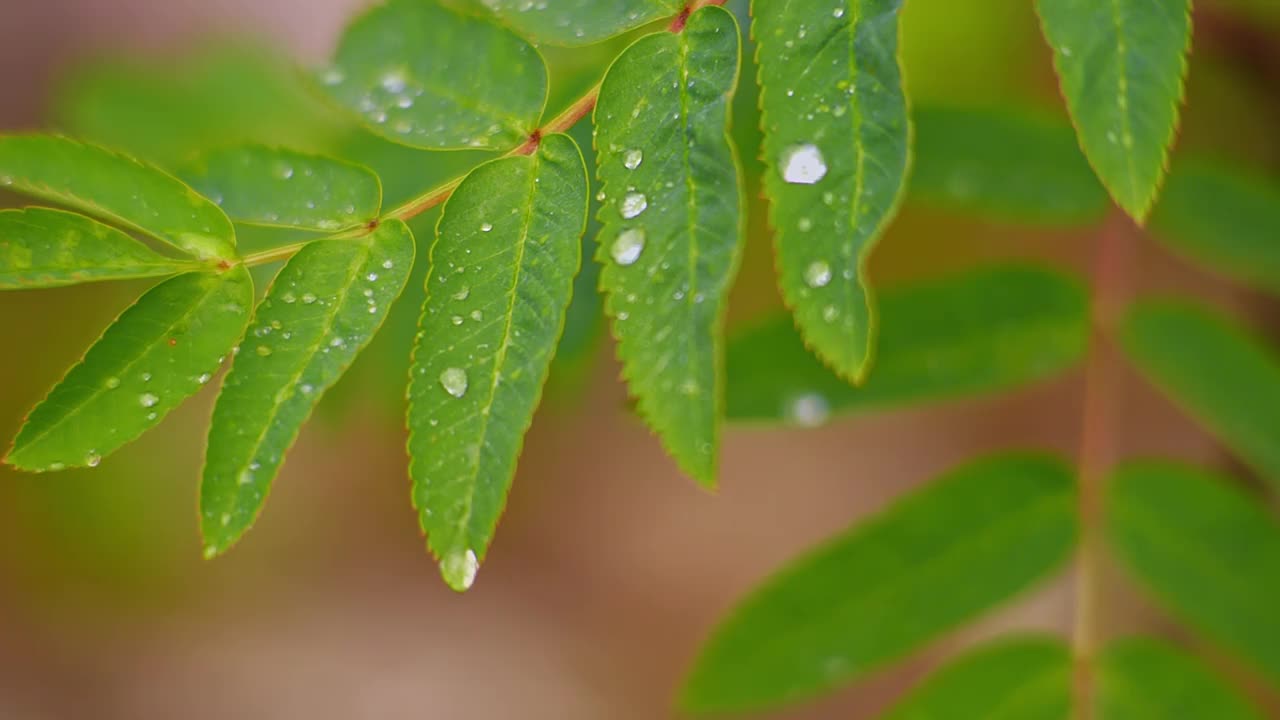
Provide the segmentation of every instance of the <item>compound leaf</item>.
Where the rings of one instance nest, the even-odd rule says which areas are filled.
[[[554,0],[534,3],[527,0],[481,0],[482,4],[503,21],[521,34],[537,42],[569,46],[596,43],[661,18],[675,15],[681,11],[685,4],[682,0]]]
[[[1094,673],[1096,687],[1096,717],[1100,720],[1182,720],[1188,718],[1212,718],[1216,720],[1261,720],[1262,716],[1200,661],[1164,641],[1145,637],[1133,637],[1114,641],[1106,647],[1096,662]]]
[[[1016,111],[985,111],[942,108],[917,108],[914,113],[916,133],[915,156],[910,182],[910,200],[977,215],[990,220],[1049,226],[1088,224],[1098,221],[1109,209],[1108,198],[1079,149],[1072,128]]]
[[[346,28],[332,65],[319,76],[327,93],[345,108],[359,115],[370,130],[398,143],[429,149],[485,148],[505,151],[522,143],[536,127],[547,97],[547,69],[540,55],[528,42],[511,32],[485,21],[461,16],[428,0],[389,0],[365,13]]]
[[[1071,717],[1073,665],[1070,650],[1057,638],[1028,636],[998,641],[967,652],[935,672],[885,716],[885,720],[971,720],[978,717],[987,720],[1067,720]]]
[[[193,187],[220,205],[233,221],[248,224],[333,232],[367,224],[378,216],[381,205],[381,188],[378,178],[367,168],[340,160],[282,149],[251,145],[223,149],[204,154],[188,167],[183,176]]]
[[[740,711],[797,700],[856,679],[1017,594],[1059,566],[1068,557],[1076,537],[1075,491],[1071,468],[1050,456],[1018,453],[991,457],[965,464],[791,564],[751,594],[712,635],[684,688],[683,705],[696,712]]]
[[[1151,219],[1152,234],[1172,250],[1207,268],[1220,272],[1236,280],[1280,295],[1280,207],[1280,186],[1271,180],[1203,163],[1179,165],[1177,173],[1172,174]]]
[[[1132,361],[1158,387],[1280,490],[1280,387],[1280,361],[1273,350],[1235,324],[1200,307],[1177,301],[1147,301],[1134,306],[1121,328],[1122,347]]]
[[[581,263],[581,238],[585,230],[588,196],[585,164],[575,143],[566,135],[549,135],[534,155],[496,159],[473,170],[448,200],[438,226],[409,386],[408,441],[414,504],[445,581],[458,592],[469,588],[485,555],[506,500],[525,433],[531,421],[562,329],[575,275]]]
[[[199,257],[228,259],[234,257],[235,236],[230,221],[217,206],[168,174],[131,158],[94,146],[57,136],[25,135],[0,137],[0,187],[60,203],[163,240]]]
[[[1052,49],[1060,84],[1082,148],[1098,175],[1118,204],[1140,224],[1146,219],[1166,170],[1168,150],[1176,132],[1191,35],[1190,0],[1038,0],[1037,5],[1045,35]]]
[[[1062,372],[1079,361],[1088,346],[1089,318],[1086,290],[1075,280],[1055,271],[1033,267],[1007,266],[988,268],[884,291],[882,302],[884,328],[879,344],[877,369],[862,387],[852,387],[830,372],[806,350],[789,317],[780,317],[731,339],[727,362],[727,415],[732,420],[822,424],[831,414],[891,408],[1008,389]]]
[[[1280,593],[1280,525],[1261,503],[1232,487],[1233,479],[1169,462],[1128,463],[1117,470],[1109,485],[1105,522],[1108,540],[1116,555],[1162,604],[1192,626],[1261,669],[1275,684],[1280,684]]]
[[[658,33],[639,39],[616,60],[603,81],[596,111],[598,172],[604,192],[597,259],[603,266],[601,282],[630,393],[638,399],[639,409],[684,471],[704,485],[713,485],[723,403],[723,323],[728,291],[736,274],[742,239],[742,182],[735,151],[727,135],[728,107],[737,79],[740,55],[737,21],[721,7],[706,7],[693,14],[682,33]]]
[[[53,287],[102,280],[138,278],[172,274],[196,268],[193,262],[172,259],[158,254],[121,231],[74,213],[42,208],[0,210],[0,289],[17,289],[35,287]]]
[[[157,424],[171,410],[202,387],[245,330],[253,300],[252,280],[243,265],[220,273],[188,273],[169,279],[148,291],[110,326],[84,357],[30,414],[5,462],[28,472],[58,470],[68,467],[96,466],[101,459]]]
[[[213,557],[232,546],[255,522],[286,453],[323,393],[334,385],[376,333],[407,282],[414,260],[414,239],[405,224],[390,219],[369,234],[359,238],[318,240],[306,245],[281,270],[256,312],[249,333],[225,380],[212,417],[201,492],[201,519],[206,557]]]
[[[758,44],[766,191],[775,238],[780,287],[807,345],[842,377],[861,383],[870,369],[878,321],[865,270],[870,251],[894,215],[906,184],[910,129],[897,52],[899,0],[754,0],[752,30]]]

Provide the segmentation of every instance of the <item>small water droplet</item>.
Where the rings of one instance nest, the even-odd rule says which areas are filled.
[[[453,299],[461,301],[466,300],[469,296],[470,290],[468,286],[464,286],[457,292],[452,295]]]
[[[645,246],[645,232],[639,228],[631,228],[620,233],[611,246],[611,256],[619,265],[628,266],[636,262],[640,256]]]
[[[466,372],[460,368],[450,367],[443,371],[440,376],[439,380],[443,388],[451,395],[456,398],[461,398],[466,392],[468,388],[468,380]]]
[[[793,398],[787,407],[786,414],[789,421],[803,427],[815,427],[823,425],[828,419],[830,415],[830,407],[825,397],[816,393],[804,393]]]
[[[474,310],[470,313],[470,317],[475,321],[479,321],[483,320],[483,315],[482,311],[477,309],[478,310]]]
[[[253,483],[254,479],[254,473],[248,470],[244,470],[238,477],[238,485],[249,485]]]
[[[366,279],[370,282],[376,282],[379,277],[377,273],[371,272],[367,274]]]
[[[463,317],[458,315],[451,316],[451,321],[453,325],[458,326],[462,325],[465,321]]]
[[[391,269],[395,266],[391,259],[386,259],[382,264],[383,269]]]
[[[449,585],[456,590],[463,591],[469,589],[474,583],[479,567],[478,559],[473,551],[469,549],[464,552],[454,552],[445,557],[440,564],[442,576]]]
[[[105,380],[104,384],[107,389],[114,389],[120,386],[120,381],[118,377],[111,376]]]
[[[281,301],[287,304],[292,304],[296,302],[296,296],[291,292],[285,292],[281,297]]]
[[[97,467],[100,463],[102,458],[100,454],[93,450],[90,450],[86,456],[85,463],[89,468]]]
[[[273,353],[270,347],[263,345],[259,345],[256,349],[257,355],[264,357],[270,356]]]
[[[493,228],[493,224],[486,222],[480,226],[481,232],[490,232]]]
[[[196,378],[198,384],[202,385],[207,383],[211,378],[211,373],[203,373]]]
[[[786,182],[794,184],[814,184],[821,180],[826,174],[828,169],[822,153],[818,147],[812,144],[804,144],[788,148],[784,153],[780,162],[781,173]]]
[[[639,149],[631,149],[624,154],[623,163],[628,170],[635,170],[643,163],[643,151]]]
[[[647,199],[644,194],[632,192],[626,195],[619,207],[620,214],[625,219],[631,219],[636,217],[643,213],[647,208]]]
[[[827,305],[822,312],[823,319],[828,323],[834,322],[839,317],[839,310],[833,305]]]
[[[387,73],[382,77],[381,82],[383,89],[390,93],[400,93],[404,91],[406,87],[406,80],[402,72],[398,70],[394,70]]]
[[[804,274],[804,278],[807,285],[812,288],[818,288],[826,286],[832,278],[832,273],[829,265],[824,261],[819,260],[811,263],[806,269]]]
[[[317,298],[314,294],[310,293],[306,293],[300,298],[304,304],[312,304],[316,302]]]
[[[155,406],[159,401],[159,397],[151,393],[143,393],[139,399],[140,403],[143,407],[148,408]]]

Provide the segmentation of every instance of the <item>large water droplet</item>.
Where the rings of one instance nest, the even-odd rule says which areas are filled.
[[[812,263],[807,267],[804,274],[804,278],[807,285],[812,288],[818,288],[826,286],[830,281],[832,277],[832,273],[829,265],[824,261],[819,260]]]
[[[633,149],[628,151],[624,154],[623,163],[628,170],[635,170],[643,163],[643,151],[639,149]]]
[[[636,262],[640,256],[645,246],[645,232],[639,228],[633,228],[624,231],[618,235],[611,247],[611,256],[619,265],[628,266]]]
[[[784,180],[789,183],[796,184],[814,184],[821,180],[826,174],[828,169],[822,153],[817,146],[810,144],[789,147],[783,154],[780,163],[781,172]]]
[[[456,398],[461,398],[466,392],[468,388],[468,378],[466,372],[460,368],[450,367],[443,371],[440,376],[439,380],[443,388],[451,395]]]
[[[94,450],[90,450],[86,456],[85,463],[89,468],[97,467],[100,463],[102,458],[101,455]]]
[[[631,219],[637,217],[647,209],[647,199],[644,194],[632,192],[626,195],[620,205],[619,209],[621,216],[625,219]]]
[[[445,557],[440,564],[442,576],[446,582],[455,590],[462,591],[468,590],[474,583],[479,567],[479,562],[474,552],[469,549],[464,552],[454,552]]]
[[[148,408],[155,406],[159,401],[159,397],[151,393],[143,393],[139,399],[140,403],[143,407]]]
[[[791,400],[786,413],[788,420],[793,423],[805,427],[816,427],[824,424],[830,416],[830,407],[825,397],[816,393],[806,393],[797,396]]]

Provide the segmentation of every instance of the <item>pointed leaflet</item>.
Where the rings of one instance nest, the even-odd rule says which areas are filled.
[[[85,356],[29,415],[5,461],[17,468],[32,471],[58,470],[65,467],[94,466],[103,458],[157,424],[170,411],[201,388],[244,332],[253,298],[252,280],[243,265],[221,273],[187,273],[163,282],[146,293],[111,325]]]
[[[1038,0],[1037,5],[1045,35],[1052,50],[1061,88],[1085,154],[1117,203],[1140,224],[1145,220],[1165,172],[1167,155],[1176,130],[1191,33],[1190,0]]]
[[[685,5],[684,0],[547,0],[535,3],[528,0],[479,0],[482,4],[498,17],[523,35],[535,41],[559,45],[584,45],[598,42],[658,19],[677,15]]]
[[[23,210],[0,210],[0,290],[69,285],[99,280],[136,278],[171,274],[196,268],[194,263],[162,256],[120,231],[77,214],[42,208],[30,208]]]
[[[1212,718],[1216,720],[1262,720],[1262,716],[1203,663],[1164,641],[1153,638],[1131,637],[1112,642],[1101,654],[1095,665],[1096,704],[1093,716],[1100,720],[1188,720],[1192,718]]]
[[[960,467],[791,564],[751,594],[715,632],[704,648],[684,689],[683,706],[697,712],[729,712],[771,706],[815,695],[863,676],[1017,594],[1059,566],[1068,557],[1077,532],[1072,470],[1049,456],[1012,453],[978,460]]]
[[[1003,390],[1053,375],[1077,363],[1086,351],[1089,331],[1088,306],[1085,290],[1075,279],[1050,270],[1018,265],[983,269],[884,291],[882,302],[884,329],[879,344],[877,369],[862,387],[853,387],[836,377],[805,349],[789,317],[780,317],[731,339],[727,360],[727,414],[730,420],[787,422],[816,426],[835,413],[899,407]]]
[[[531,422],[563,324],[581,257],[580,239],[585,230],[587,198],[586,167],[576,144],[566,135],[549,135],[534,155],[498,159],[475,168],[448,200],[438,226],[409,389],[409,451],[414,503],[432,552],[440,561],[443,578],[456,590],[467,590],[484,558],[506,500],[525,432]]]
[[[200,257],[234,258],[235,235],[230,222],[218,207],[176,179],[155,168],[125,156],[94,146],[55,136],[30,135],[0,137],[0,187],[65,204],[90,214],[154,236]]]
[[[1172,174],[1151,219],[1153,235],[1171,249],[1205,268],[1222,273],[1232,279],[1280,295],[1280,208],[1280,185],[1275,180],[1205,163],[1179,164],[1178,171]]]
[[[255,314],[248,334],[224,382],[210,428],[201,493],[201,519],[206,557],[226,551],[254,523],[287,451],[323,393],[335,383],[377,331],[406,284],[414,259],[414,239],[404,223],[389,219],[368,235],[358,238],[319,240],[308,244],[283,267]]]
[[[894,215],[905,186],[910,129],[897,54],[899,0],[754,0],[752,33],[757,40],[764,138],[765,186],[775,238],[780,287],[807,345],[841,376],[861,383],[870,369],[877,323],[873,299],[867,285],[866,263],[872,247]]]
[[[640,410],[684,471],[704,485],[713,485],[723,401],[723,321],[727,296],[738,266],[742,235],[742,182],[734,149],[727,135],[728,109],[740,62],[739,34],[735,18],[720,7],[706,7],[691,15],[682,33],[658,33],[641,38],[619,56],[604,79],[595,113],[598,173],[605,193],[597,258],[604,266],[601,281],[630,392],[638,398]]]
[[[344,161],[282,149],[250,145],[219,150],[201,155],[182,175],[193,187],[214,200],[234,221],[249,224],[323,231],[336,231],[367,224],[378,216],[381,204],[381,188],[378,178],[367,168]]]
[[[1068,720],[1072,717],[1072,661],[1070,651],[1058,638],[1028,636],[997,641],[966,653],[946,665],[929,677],[885,716],[884,720]]]
[[[1105,514],[1106,537],[1117,556],[1166,608],[1213,640],[1254,664],[1280,688],[1280,575],[1280,525],[1257,498],[1250,497],[1233,487],[1234,479],[1168,462],[1131,463],[1118,469],[1110,482]]]
[[[354,21],[345,32],[331,67],[319,76],[329,95],[345,108],[358,114],[371,130],[391,140],[411,146],[430,149],[486,148],[505,151],[522,143],[536,126],[547,96],[547,67],[531,44],[507,30],[482,20],[461,16],[429,0],[388,0]]]
[[[1048,226],[1087,224],[1098,221],[1110,207],[1108,198],[1080,151],[1071,128],[1018,111],[983,111],[942,108],[915,108],[914,115],[916,133],[909,199],[977,215],[985,219]]]
[[[1121,327],[1122,348],[1137,367],[1155,384],[1279,490],[1280,478],[1280,359],[1275,350],[1234,323],[1192,304],[1173,301],[1163,302],[1149,301],[1135,305]]]

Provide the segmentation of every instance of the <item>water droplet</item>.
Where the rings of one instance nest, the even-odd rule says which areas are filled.
[[[451,321],[453,325],[458,326],[462,325],[464,322],[464,317],[457,315],[451,316]]]
[[[797,228],[802,232],[807,232],[812,229],[812,220],[806,217],[800,218],[797,222]]]
[[[203,373],[196,378],[198,384],[202,385],[207,383],[211,378],[211,373]]]
[[[460,398],[465,394],[468,388],[468,380],[466,372],[459,368],[450,367],[443,371],[440,376],[439,380],[443,388],[453,397]]]
[[[619,265],[628,266],[636,262],[640,256],[645,246],[645,234],[643,230],[638,228],[633,228],[624,231],[616,237],[611,247],[611,256]]]
[[[263,345],[259,345],[256,349],[257,355],[264,357],[270,356],[273,353],[270,347]]]
[[[833,305],[827,305],[823,310],[822,315],[823,319],[828,323],[834,322],[839,317],[839,310]]]
[[[102,458],[100,454],[93,450],[90,450],[86,456],[85,463],[89,468],[97,467],[100,463]]]
[[[808,144],[789,147],[784,153],[780,162],[781,172],[784,180],[789,183],[796,184],[814,184],[821,180],[826,174],[828,169],[821,151],[814,145]]]
[[[311,395],[314,391],[314,386],[310,384],[303,384],[299,386],[299,390],[305,395]]]
[[[442,576],[446,582],[454,589],[460,591],[468,590],[474,583],[479,567],[478,559],[473,551],[469,549],[464,552],[454,552],[445,557],[440,564]]]
[[[382,264],[383,269],[391,269],[395,266],[391,259],[386,259]]]
[[[790,422],[805,427],[815,427],[823,425],[828,419],[830,415],[830,407],[824,396],[816,393],[804,393],[793,398],[787,407],[786,416]]]
[[[470,317],[475,321],[479,321],[483,320],[483,315],[482,311],[477,309],[478,310],[474,310],[470,313]]]
[[[341,83],[345,78],[344,74],[341,70],[335,69],[330,69],[324,73],[322,80],[325,85],[333,86]]]
[[[466,300],[469,296],[470,289],[466,285],[457,292],[452,295],[453,299],[461,301]]]
[[[221,516],[220,521],[223,526],[229,525],[232,518],[231,514],[227,513],[223,513]]]
[[[48,465],[48,470],[56,472],[65,469],[65,464],[60,462],[55,462]]]
[[[148,372],[141,373],[141,379],[145,382],[149,382],[152,378],[152,374]]]
[[[254,473],[248,470],[244,470],[238,477],[238,484],[243,485],[249,485],[253,483],[254,479]]]
[[[120,386],[120,381],[118,377],[111,376],[105,380],[104,384],[107,389],[114,389]]]
[[[812,288],[818,288],[826,286],[830,281],[832,277],[832,273],[829,265],[824,261],[819,260],[811,263],[806,269],[804,274],[804,278],[807,285]]]
[[[317,299],[315,295],[311,293],[306,293],[300,298],[304,304],[313,304]]]
[[[379,277],[377,273],[371,272],[367,274],[366,279],[370,282],[376,282]]]
[[[140,403],[143,407],[148,408],[155,406],[159,401],[158,396],[150,393],[143,393],[139,399]]]
[[[647,199],[644,194],[632,192],[627,194],[624,198],[619,208],[621,216],[625,219],[631,219],[637,217],[647,209]]]
[[[389,72],[382,77],[381,82],[383,89],[390,93],[400,93],[404,91],[406,87],[406,79],[400,70],[395,70]]]
[[[486,222],[482,224],[480,228],[482,232],[490,232],[493,228],[492,224]]]
[[[639,149],[631,149],[626,152],[623,159],[624,166],[629,170],[635,170],[643,163],[643,151]]]
[[[291,292],[285,292],[281,297],[281,301],[287,304],[292,304],[296,302],[296,296]]]

